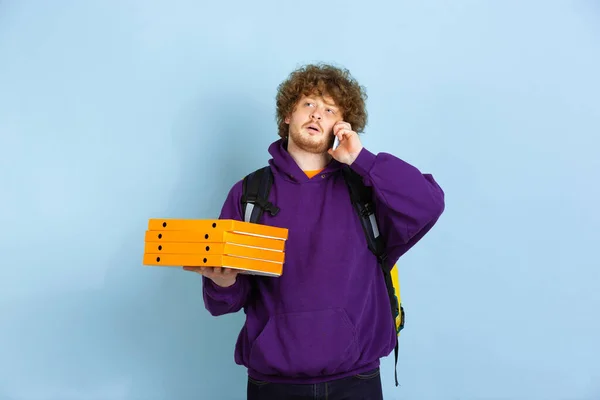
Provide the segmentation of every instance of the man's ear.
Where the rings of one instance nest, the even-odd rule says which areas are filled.
[[[290,118],[288,117],[287,116],[284,120],[285,123],[289,125],[290,121]]]

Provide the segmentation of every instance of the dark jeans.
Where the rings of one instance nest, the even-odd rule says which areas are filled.
[[[383,398],[379,368],[368,372],[350,377],[319,384],[285,384],[257,381],[249,377],[247,388],[247,400],[382,400]]]

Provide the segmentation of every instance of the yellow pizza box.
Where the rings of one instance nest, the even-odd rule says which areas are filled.
[[[179,231],[159,230],[145,232],[145,243],[169,243],[173,242],[180,243],[194,243],[198,244],[205,243],[229,243],[279,251],[284,251],[285,245],[285,241],[282,240],[235,233],[226,231],[205,233],[201,231],[191,231],[183,230]]]
[[[241,273],[272,276],[278,276],[282,275],[283,269],[283,263],[274,262],[226,255],[207,255],[185,254],[159,254],[145,253],[143,257],[143,264],[150,266],[175,266],[179,267],[186,266],[190,266],[197,267],[201,266],[212,267],[222,267],[240,270]]]
[[[145,243],[144,253],[157,254],[168,254],[210,255],[226,255],[250,258],[261,260],[277,262],[283,263],[285,254],[284,252],[228,243],[191,243],[169,242],[165,243],[149,242]]]
[[[166,230],[171,231],[193,231],[202,232],[206,234],[218,234],[224,232],[230,232],[280,240],[287,240],[288,236],[288,229],[284,228],[228,219],[162,219],[150,218],[148,224],[148,231]]]

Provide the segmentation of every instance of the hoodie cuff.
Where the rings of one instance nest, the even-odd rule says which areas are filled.
[[[228,287],[222,287],[216,284],[210,279],[206,277],[202,277],[204,281],[204,286],[206,294],[211,298],[217,301],[225,301],[229,299],[234,295],[239,292],[240,280],[240,276],[238,275],[234,284]]]
[[[374,164],[376,159],[376,155],[371,152],[364,147],[363,147],[355,160],[350,166],[353,170],[363,177],[368,177],[369,174]]]

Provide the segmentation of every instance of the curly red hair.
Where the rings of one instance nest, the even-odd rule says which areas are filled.
[[[292,72],[287,79],[279,85],[276,100],[277,111],[276,116],[279,137],[287,138],[289,126],[285,123],[285,118],[291,115],[301,97],[305,95],[331,96],[342,112],[344,121],[350,123],[354,132],[362,133],[367,123],[366,101],[367,97],[365,88],[358,83],[350,74],[348,70],[325,64],[309,64]]]

